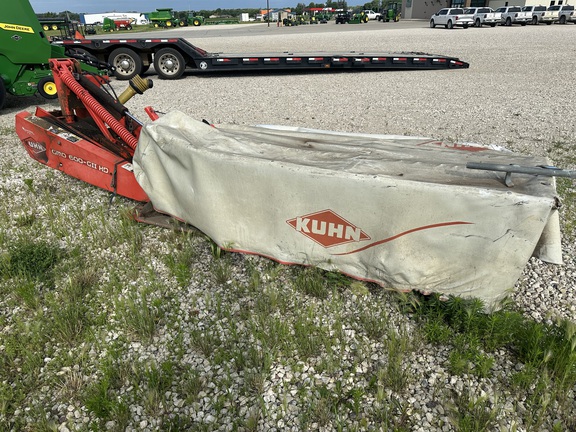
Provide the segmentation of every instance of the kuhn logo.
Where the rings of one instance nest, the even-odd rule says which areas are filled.
[[[366,233],[331,210],[324,210],[322,211],[306,215],[287,220],[288,224],[297,231],[326,248],[353,242],[358,242],[371,239]]]

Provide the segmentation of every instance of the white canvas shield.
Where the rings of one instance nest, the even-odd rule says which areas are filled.
[[[532,254],[552,263],[562,262],[554,178],[513,174],[514,188],[505,187],[503,173],[466,169],[467,161],[529,166],[548,165],[546,160],[473,145],[447,145],[431,139],[383,135],[351,134],[297,128],[225,125],[213,127],[175,111],[143,127],[134,159],[135,176],[157,211],[171,215],[196,227],[225,249],[262,255],[281,262],[316,266],[399,290],[416,290],[480,298],[490,308],[511,290]]]

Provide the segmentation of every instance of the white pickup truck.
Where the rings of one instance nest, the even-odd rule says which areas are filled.
[[[460,8],[443,8],[432,16],[430,20],[430,27],[434,29],[436,25],[443,25],[446,29],[451,29],[457,26],[463,27],[465,29],[473,25],[473,20],[472,15],[465,13],[464,9]]]
[[[532,14],[532,18],[531,23],[535,25],[538,25],[542,20],[541,21],[542,16],[547,9],[546,6],[538,5],[539,6],[534,5],[530,5],[528,6],[524,6],[522,9],[523,12],[529,12]]]
[[[501,13],[501,22],[503,25],[510,26],[513,24],[520,24],[523,26],[532,21],[532,14],[529,12],[523,12],[521,6],[506,6],[504,7],[500,7],[495,11]]]
[[[576,13],[575,9],[573,5],[555,5],[549,7],[547,11],[541,16],[541,21],[549,25],[555,22],[562,24],[564,24],[568,22],[572,22],[576,23]]]
[[[500,13],[496,13],[492,8],[488,7],[472,7],[465,10],[466,14],[473,14],[473,25],[476,27],[480,27],[483,25],[489,25],[492,27],[494,27],[501,22],[501,18]]]
[[[378,20],[381,14],[376,12],[372,10],[363,10],[364,14],[368,17],[369,20]]]

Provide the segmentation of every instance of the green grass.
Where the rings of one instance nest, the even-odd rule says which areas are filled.
[[[89,419],[83,430],[139,428],[133,420],[136,405],[159,425],[158,430],[214,430],[214,425],[229,422],[234,430],[260,430],[263,421],[294,421],[301,429],[319,427],[329,430],[373,430],[408,431],[420,427],[427,411],[433,427],[445,426],[464,431],[494,430],[512,405],[518,430],[572,430],[576,427],[572,392],[576,381],[576,329],[571,322],[535,322],[506,304],[497,312],[486,314],[478,301],[411,294],[399,295],[320,269],[281,265],[264,259],[227,252],[197,233],[165,230],[133,223],[123,202],[108,207],[108,195],[82,186],[80,194],[63,194],[45,183],[64,182],[63,190],[74,182],[46,171],[45,178],[23,183],[18,191],[22,199],[0,214],[0,222],[9,229],[0,231],[0,430],[54,430],[72,405]],[[490,396],[473,387],[455,393],[447,384],[453,379],[486,383],[494,387]],[[413,385],[426,379],[432,384],[420,397],[428,398],[418,409],[411,401]],[[416,373],[412,366],[422,352],[436,353],[429,369]],[[573,194],[573,181],[558,179],[558,189],[564,200]],[[512,377],[494,376],[495,369],[510,362],[516,366]],[[193,419],[183,408],[195,415],[201,411],[215,413],[214,424]],[[427,405],[444,407],[444,414],[428,409]],[[32,178],[25,169],[18,174],[22,179]],[[10,194],[0,187],[3,198]]]

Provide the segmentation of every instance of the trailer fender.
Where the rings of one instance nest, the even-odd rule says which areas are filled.
[[[123,47],[115,49],[111,52],[108,58],[108,63],[115,67],[114,76],[120,80],[128,80],[141,73],[143,64],[139,54],[128,48]]]

